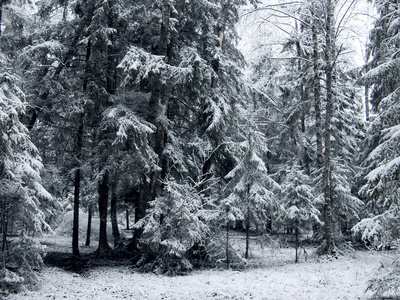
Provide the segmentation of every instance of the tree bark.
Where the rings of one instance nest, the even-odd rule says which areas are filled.
[[[83,116],[81,116],[80,121],[79,127],[77,133],[77,142],[76,144],[77,148],[77,152],[76,157],[78,166],[75,171],[74,186],[74,201],[73,222],[72,246],[72,255],[75,256],[80,257],[79,246],[79,215],[80,197],[81,175],[81,162],[82,158],[83,138]]]
[[[250,237],[250,204],[248,203],[247,211],[246,228],[246,246],[245,255],[245,259],[248,259],[249,255],[249,251]]]
[[[3,17],[2,19],[3,11],[3,2],[4,1],[0,0],[0,37],[2,34],[2,23]]]
[[[314,76],[313,83],[314,99],[314,103],[316,122],[316,130],[317,152],[317,166],[319,174],[323,173],[322,172],[323,166],[323,138],[322,129],[321,106],[321,89],[319,71],[319,60],[318,37],[318,22],[316,14],[315,4],[313,3],[311,8],[312,18],[312,28],[313,50],[313,64]]]
[[[381,41],[380,41],[383,48],[381,52],[382,57],[381,59],[384,64],[387,60],[387,53],[388,49],[386,49],[386,41],[388,34],[388,18],[389,6],[389,2],[386,2],[382,11],[381,12],[382,27],[381,34]],[[390,91],[389,93],[388,81],[385,77],[382,80],[382,93],[380,101],[384,98],[389,95]]]
[[[90,246],[91,240],[91,233],[92,215],[93,211],[92,204],[89,204],[88,209],[87,229],[86,236],[86,241],[85,245],[88,246]]]
[[[126,230],[130,230],[129,215],[129,209],[130,208],[126,207],[126,212],[125,210],[126,218]]]
[[[366,121],[369,121],[370,117],[369,102],[369,86],[367,83],[364,88],[364,95],[365,113]]]
[[[74,184],[74,203],[73,224],[72,247],[72,252],[73,256],[80,257],[79,246],[79,216],[80,200],[81,178],[81,172],[82,156],[83,144],[84,122],[84,112],[79,117],[79,127],[77,132],[76,153],[77,166],[75,171]],[[84,70],[85,75],[82,85],[82,90],[85,95],[87,89],[88,81],[87,76],[90,71],[88,65],[89,60],[91,55],[91,43],[89,39],[86,49],[85,64],[86,62],[85,71]],[[35,120],[31,120],[30,125],[32,129]],[[36,121],[37,115],[36,110],[33,115]]]
[[[103,255],[111,248],[108,244],[107,237],[107,211],[108,207],[109,187],[109,171],[105,170],[103,175],[99,183],[98,190],[98,205],[99,209],[100,227],[99,238],[98,251],[98,255]]]
[[[118,226],[117,213],[117,202],[116,183],[114,178],[111,189],[111,197],[110,208],[111,222],[113,235],[114,243],[114,248],[118,248],[118,247],[122,246],[122,243],[120,234]]]
[[[8,223],[8,218],[7,213],[8,209],[7,200],[4,198],[2,202],[3,202],[1,214],[2,235],[2,251],[5,258],[4,250],[8,249],[7,237]]]
[[[326,36],[326,47],[325,51],[326,65],[326,106],[325,129],[325,157],[323,179],[324,201],[325,199],[324,208],[325,234],[326,243],[326,253],[335,255],[336,253],[333,231],[332,201],[331,186],[331,125],[333,102],[333,63],[332,58],[334,43],[332,40],[333,11],[332,0],[327,0]]]
[[[296,225],[295,230],[295,253],[296,251],[295,256],[295,263],[298,263],[299,261],[298,253],[299,243],[299,230],[297,222],[296,221],[295,227]]]
[[[226,243],[225,248],[226,246],[225,252],[226,250],[226,259],[227,269],[229,269],[230,265],[229,247],[229,232],[230,222],[231,221],[227,220],[226,227]]]

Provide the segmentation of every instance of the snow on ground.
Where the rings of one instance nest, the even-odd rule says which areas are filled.
[[[336,259],[320,259],[314,256],[298,264],[294,264],[292,258],[294,254],[292,249],[268,250],[264,249],[263,253],[266,261],[271,261],[262,267],[240,271],[230,270],[210,270],[194,271],[189,276],[168,277],[159,275],[138,273],[127,266],[121,267],[103,267],[92,269],[84,277],[55,268],[46,267],[42,272],[43,284],[41,290],[8,296],[7,300],[36,299],[147,299],[151,300],[194,299],[301,299],[368,299],[372,293],[364,293],[369,279],[384,275],[390,267],[394,254],[386,252],[370,252],[354,251]]]

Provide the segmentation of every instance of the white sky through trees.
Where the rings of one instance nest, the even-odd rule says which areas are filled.
[[[238,46],[244,55],[247,61],[251,63],[255,59],[267,51],[273,53],[272,57],[278,59],[285,59],[287,54],[281,54],[282,45],[288,37],[295,29],[296,17],[295,12],[305,1],[295,1],[263,0],[256,10],[250,5],[244,8],[241,13],[240,21],[237,27],[241,40],[239,42]],[[337,9],[335,16],[336,26],[340,25],[339,32],[338,44],[347,43],[345,46],[353,48],[346,51],[345,54],[350,56],[355,65],[353,66],[360,66],[364,63],[365,57],[365,48],[368,38],[369,32],[376,17],[376,13],[373,5],[366,0],[340,0]]]

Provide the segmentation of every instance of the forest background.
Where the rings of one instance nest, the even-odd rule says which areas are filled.
[[[2,237],[0,282],[3,292],[35,284],[37,271],[42,266],[41,247],[33,237],[56,228],[69,211],[73,216],[72,257],[81,258],[79,239],[80,209],[88,213],[86,244],[90,244],[90,226],[93,214],[100,219],[97,258],[118,252],[131,257],[137,267],[163,274],[179,274],[189,272],[197,260],[203,260],[207,266],[237,267],[246,263],[251,235],[292,234],[297,248],[303,237],[310,236],[322,255],[338,256],[338,246],[349,240],[376,249],[396,247],[399,236],[399,136],[399,54],[400,4],[394,0],[379,0],[370,3],[372,24],[364,52],[354,58],[353,47],[358,41],[350,21],[369,14],[366,1],[314,0],[269,2],[229,0],[173,0],[151,1],[98,0],[88,1],[46,0],[40,1],[0,0],[0,133],[0,226]],[[238,49],[237,23],[243,10],[243,19],[262,14],[258,27],[264,36],[249,60]],[[244,252],[230,247],[231,230],[242,230],[247,238]],[[375,290],[382,292],[400,287],[398,277],[373,283]],[[126,213],[125,226],[134,228],[130,238],[121,234],[118,217]],[[113,246],[107,238],[107,218],[111,221]],[[283,38],[268,40],[278,33]],[[400,266],[396,262],[392,276]]]

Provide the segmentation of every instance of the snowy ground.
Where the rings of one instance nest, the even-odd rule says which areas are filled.
[[[312,255],[309,248],[309,256],[306,262],[302,256],[302,261],[297,264],[293,263],[294,250],[285,248],[277,249],[259,248],[253,251],[253,258],[261,267],[240,271],[230,270],[209,270],[195,271],[188,276],[168,277],[158,275],[137,273],[127,266],[121,267],[101,267],[93,269],[86,275],[82,276],[55,268],[46,267],[42,272],[43,284],[40,290],[8,296],[7,300],[32,299],[147,299],[153,300],[164,299],[301,299],[369,299],[372,293],[364,293],[369,279],[386,274],[393,260],[395,253],[383,252],[349,251],[345,256],[341,256],[337,259],[321,259]]]

